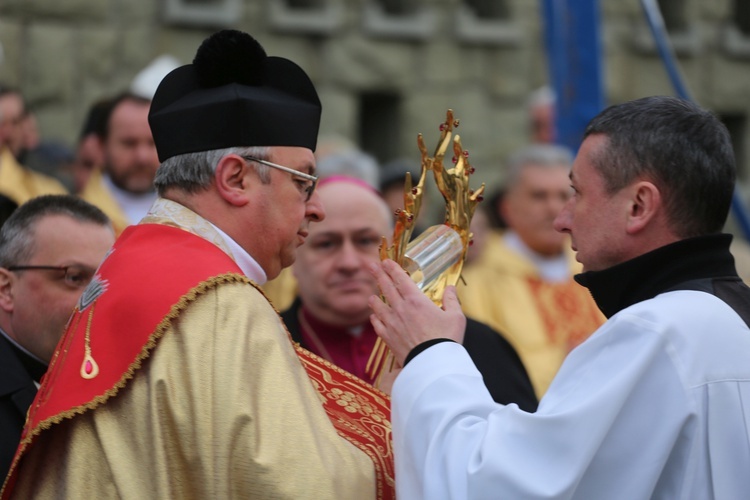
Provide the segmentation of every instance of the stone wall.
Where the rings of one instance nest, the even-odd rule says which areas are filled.
[[[362,94],[393,96],[393,109],[385,110],[385,122],[367,133],[381,161],[397,156],[417,157],[416,134],[422,131],[430,148],[437,138],[437,126],[450,106],[463,121],[459,130],[482,180],[493,183],[502,177],[501,162],[508,153],[527,142],[528,126],[525,106],[528,94],[546,82],[539,2],[530,0],[505,0],[511,18],[487,21],[469,16],[463,0],[404,0],[404,5],[416,7],[400,18],[385,15],[376,0],[317,0],[292,2],[283,0],[1,0],[0,5],[0,38],[6,57],[0,68],[0,80],[21,87],[39,118],[43,136],[73,144],[89,104],[126,88],[135,74],[157,56],[166,52],[188,63],[200,42],[217,27],[226,26],[248,31],[259,39],[269,54],[291,58],[307,70],[317,86],[324,106],[322,136],[336,134],[360,141]],[[697,101],[732,119],[744,170],[748,167],[744,149],[749,133],[744,123],[750,109],[750,40],[733,28],[734,0],[684,0],[686,24],[676,38],[682,68]],[[672,93],[668,78],[651,44],[638,0],[601,0],[607,99],[612,103],[657,93]],[[290,9],[294,5],[312,5],[310,12]]]

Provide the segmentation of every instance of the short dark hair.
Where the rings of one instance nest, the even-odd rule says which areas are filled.
[[[79,135],[79,142],[89,135],[93,134],[100,138],[104,138],[106,134],[106,126],[111,110],[113,99],[109,98],[104,98],[93,103],[88,110]]]
[[[2,82],[0,82],[0,96],[9,95],[7,94],[12,94],[21,96],[21,93],[19,88],[12,86]]]
[[[646,178],[657,186],[665,202],[667,216],[673,231],[682,238],[720,232],[728,216],[736,175],[735,158],[728,130],[714,114],[686,100],[667,96],[652,96],[612,106],[604,110],[590,122],[584,132],[584,138],[598,133],[607,137],[607,143],[593,160],[595,166],[604,178],[605,186],[610,194],[618,191],[639,178]]]
[[[122,92],[108,101],[105,101],[100,104],[101,108],[95,112],[100,113],[100,115],[98,119],[102,121],[98,125],[98,130],[94,130],[94,132],[100,134],[101,139],[104,140],[109,136],[110,130],[110,124],[112,115],[117,107],[124,102],[132,102],[138,104],[149,106],[152,102],[148,99],[130,92]]]
[[[17,208],[5,222],[0,230],[0,267],[6,267],[25,264],[34,251],[34,243],[33,232],[38,221],[44,217],[55,215],[67,216],[80,222],[96,224],[112,228],[110,220],[99,208],[73,195],[45,195],[31,199]]]

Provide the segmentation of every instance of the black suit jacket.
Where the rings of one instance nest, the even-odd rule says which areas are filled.
[[[4,337],[0,334],[0,477],[4,478],[7,474],[17,447],[19,443],[27,412],[36,394],[37,390],[33,377],[21,361],[18,350]]]
[[[528,375],[522,362],[516,351],[502,335],[488,326],[472,319],[467,318],[464,346],[483,377],[485,384],[496,403],[505,404],[515,403],[522,409],[529,412],[535,412],[538,402]],[[289,309],[280,313],[294,341],[307,348],[302,339],[298,317],[298,311],[302,301],[298,297]]]

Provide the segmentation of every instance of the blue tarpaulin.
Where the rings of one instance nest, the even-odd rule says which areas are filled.
[[[598,4],[597,0],[542,0],[542,8],[544,19],[545,40],[551,84],[556,94],[555,121],[558,143],[565,145],[575,152],[580,145],[582,134],[587,123],[604,108],[605,103],[603,85],[602,55]]]

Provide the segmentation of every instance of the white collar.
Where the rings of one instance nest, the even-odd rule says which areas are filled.
[[[246,276],[258,284],[263,285],[267,280],[267,276],[265,272],[255,259],[234,240],[219,228],[209,221],[208,221],[222,238],[229,248],[236,263]]]
[[[214,244],[231,257],[246,276],[258,284],[263,284],[268,280],[265,272],[255,259],[228,235],[212,223],[178,202],[159,197],[153,204],[147,215],[141,220],[141,224],[151,223],[171,225],[188,231]]]
[[[108,174],[102,173],[102,181],[116,202],[128,219],[130,224],[137,224],[148,212],[151,206],[158,196],[156,190],[143,193],[134,193],[126,191],[116,186]]]
[[[510,248],[525,257],[533,263],[542,279],[549,282],[563,282],[568,281],[571,277],[570,265],[566,253],[562,250],[560,255],[549,257],[539,254],[527,246],[516,232],[512,230],[507,230],[503,236],[504,243]]]

